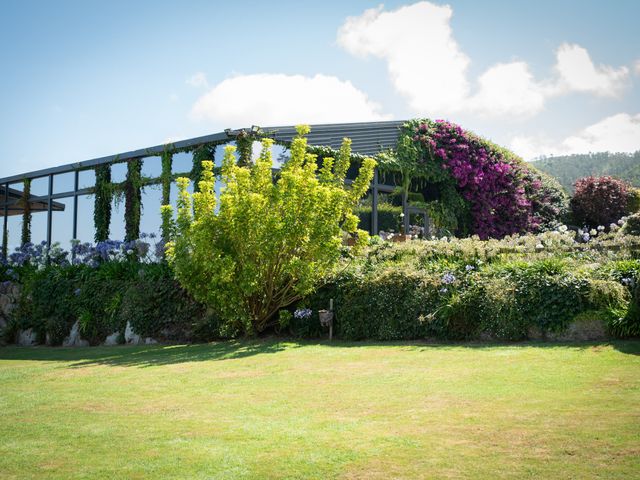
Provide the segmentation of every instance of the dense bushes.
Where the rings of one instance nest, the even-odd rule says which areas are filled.
[[[608,176],[603,177],[588,177],[578,180],[575,185],[575,192],[571,200],[571,208],[574,222],[592,227],[610,225],[629,213],[633,213],[637,208],[636,191],[625,182]]]
[[[329,298],[334,298],[336,306],[335,331],[339,337],[352,340],[368,339],[385,340],[431,339],[454,340],[481,338],[504,340],[520,340],[528,338],[560,338],[575,319],[603,319],[610,334],[617,336],[638,335],[637,291],[632,303],[630,291],[640,278],[640,262],[637,258],[638,244],[613,234],[600,234],[585,244],[575,244],[573,232],[564,230],[520,237],[510,237],[502,241],[482,241],[477,239],[445,240],[396,244],[384,243],[371,248],[366,258],[352,264],[329,284],[305,301],[304,305],[317,309],[327,307]],[[294,322],[293,334],[318,335],[317,317],[307,322]],[[610,248],[616,248],[618,260],[612,261]]]
[[[35,268],[29,264],[0,271],[0,276],[22,284],[21,296],[6,333],[12,342],[18,330],[34,329],[38,342],[59,346],[68,335],[74,323],[78,322],[81,337],[93,345],[100,344],[111,334],[119,333],[123,342],[125,328],[128,322],[137,335],[168,341],[197,339],[210,340],[219,336],[215,319],[207,315],[203,307],[192,300],[173,278],[173,274],[165,263],[146,263],[131,260],[127,261],[106,261],[94,267],[86,265],[53,265],[42,268]]]

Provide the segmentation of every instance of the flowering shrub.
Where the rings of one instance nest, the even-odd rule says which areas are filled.
[[[350,162],[350,143],[346,138],[337,159],[325,158],[318,172],[315,155],[306,153],[308,127],[301,126],[291,146],[291,157],[282,167],[275,181],[272,174],[271,139],[263,140],[262,154],[253,166],[236,165],[233,146],[226,147],[222,168],[223,189],[217,201],[214,191],[213,162],[203,161],[203,173],[198,192],[190,195],[187,190],[189,179],[178,178],[179,197],[174,239],[167,247],[167,257],[181,285],[195,298],[215,310],[227,324],[248,334],[260,332],[269,326],[278,326],[277,312],[309,293],[334,269],[341,255],[343,232],[355,234],[357,249],[367,243],[368,234],[357,229],[358,218],[352,211],[369,188],[375,165],[374,159],[364,159],[358,177],[345,189],[345,178]]]
[[[623,234],[615,227],[609,232],[603,227],[577,233],[560,224],[555,230],[534,234],[508,236],[502,239],[482,240],[476,236],[462,239],[444,238],[427,241],[411,241],[401,244],[384,242],[371,246],[365,258],[348,266],[324,288],[305,300],[307,305],[320,309],[333,297],[336,308],[335,335],[345,339],[371,339],[386,340],[432,338],[446,339],[489,338],[507,340],[561,336],[574,318],[603,319],[612,336],[635,335],[640,308],[629,302],[630,295],[640,280],[640,238]],[[293,333],[303,335],[321,335],[312,328],[317,322],[311,319],[308,323],[298,322]]]
[[[566,209],[567,198],[559,184],[526,164],[513,153],[462,129],[459,125],[443,120],[432,121],[427,119],[408,122],[403,128],[399,142],[399,148],[403,145],[403,156],[398,151],[398,157],[407,157],[407,151],[415,153],[414,164],[422,170],[414,175],[446,186],[449,178],[454,180],[456,190],[467,205],[469,210],[457,208],[458,223],[464,223],[462,216],[468,213],[471,217],[471,232],[483,238],[501,238],[507,235],[541,230],[555,226]],[[413,141],[412,149],[404,147],[407,137]],[[452,199],[448,198],[447,203],[454,206]]]
[[[602,177],[588,177],[578,180],[575,185],[575,192],[571,200],[571,208],[574,221],[578,224],[583,224],[593,227],[600,225],[609,225],[629,213],[630,186],[623,181],[607,176]]]

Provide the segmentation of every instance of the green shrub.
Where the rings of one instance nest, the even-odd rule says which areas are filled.
[[[628,290],[618,282],[610,280],[600,280],[597,279],[589,281],[587,299],[590,307],[596,310],[607,309],[624,309],[628,305],[630,296]]]
[[[128,320],[133,330],[138,334],[144,337],[152,337],[157,339],[172,340],[191,338],[198,318],[203,316],[202,306],[193,301],[172,277],[170,272],[166,271],[142,276],[130,284],[124,293],[118,313],[118,325],[125,325]]]
[[[622,227],[621,232],[622,234],[629,235],[640,236],[640,213],[636,213],[629,216]]]
[[[520,302],[516,285],[511,280],[503,278],[491,278],[483,281],[475,288],[471,290],[475,293],[472,304],[476,307],[470,311],[479,318],[481,332],[488,337],[500,340],[520,340],[527,337],[529,320],[521,313]]]
[[[226,323],[248,334],[259,333],[277,324],[277,312],[311,293],[336,267],[341,255],[343,233],[357,234],[357,248],[367,245],[368,234],[357,229],[358,217],[352,212],[368,189],[376,162],[370,158],[363,159],[357,178],[346,189],[345,177],[351,161],[350,142],[346,139],[336,160],[325,158],[318,172],[315,156],[307,154],[307,142],[304,136],[310,129],[302,125],[291,145],[291,157],[282,167],[275,181],[272,174],[271,139],[264,139],[262,153],[253,166],[236,165],[233,146],[226,147],[221,173],[225,187],[217,199],[214,189],[213,161],[203,161],[203,176],[199,184],[199,191],[191,195],[187,190],[189,179],[178,178],[179,196],[175,236],[167,248],[167,256],[181,285],[197,300],[214,309]]]

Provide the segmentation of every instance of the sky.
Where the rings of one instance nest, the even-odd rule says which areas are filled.
[[[528,160],[542,155],[640,150],[640,2],[636,0],[598,1],[481,1],[417,2],[405,1],[241,2],[183,1],[68,1],[48,2],[1,0],[0,9],[0,177],[156,145],[233,128],[304,123],[322,123],[415,118],[448,119],[512,149]]]

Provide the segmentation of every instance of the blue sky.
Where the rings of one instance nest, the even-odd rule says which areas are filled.
[[[595,2],[558,0],[529,2],[454,1],[443,3],[387,1],[383,7],[374,2],[169,2],[153,1],[3,2],[0,33],[0,112],[0,177],[214,132],[228,127],[313,122],[412,118],[418,116],[448,118],[513,149],[527,158],[545,154],[607,149],[625,151],[640,149],[640,34],[637,27],[640,1]]]

